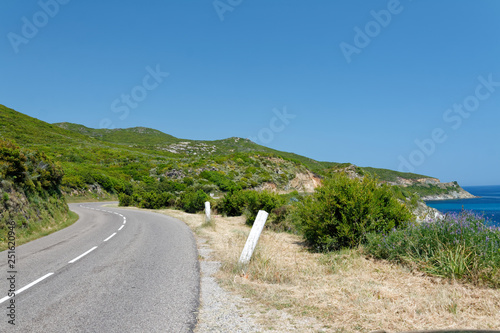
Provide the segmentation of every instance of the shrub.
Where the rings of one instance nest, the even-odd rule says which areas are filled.
[[[168,180],[168,179],[164,177],[160,179],[160,183],[158,185],[158,191],[171,192],[173,193],[185,191],[187,187],[187,183],[182,183],[175,181]]]
[[[277,194],[267,191],[246,191],[248,195],[247,195],[244,212],[247,219],[246,224],[253,225],[259,210],[263,210],[271,214],[275,209],[283,205],[283,201],[281,197]],[[272,218],[272,216],[269,217]]]
[[[285,231],[287,232],[291,232],[295,231],[295,228],[292,222],[291,223],[290,213],[293,208],[291,205],[284,205],[279,207],[278,207],[273,210],[270,215],[270,220],[267,226],[271,229],[277,232],[281,232]]]
[[[120,193],[118,196],[119,200],[119,206],[130,206],[134,204],[132,196],[128,195],[124,193]]]
[[[179,208],[180,208],[189,213],[195,213],[204,209],[204,204],[206,201],[210,201],[210,197],[206,193],[201,190],[195,191],[189,190],[182,193],[180,197],[179,204]]]
[[[150,192],[134,193],[133,195],[129,195],[125,193],[118,193],[120,207],[121,206],[130,206],[135,205],[141,208],[152,209],[158,209],[175,205],[175,197],[173,194],[166,192],[158,192],[148,191]]]
[[[384,234],[368,234],[368,241],[364,248],[366,252],[377,258],[398,262],[424,271],[431,274],[444,277],[460,279],[476,283],[482,282],[495,287],[500,287],[500,228],[488,227],[483,216],[465,211],[458,214],[447,214],[443,219],[428,223],[411,224],[405,228],[396,229]]]
[[[238,216],[242,215],[245,205],[244,196],[243,191],[230,191],[217,203],[217,207],[219,212],[228,216]]]
[[[394,197],[390,187],[386,185],[381,185],[374,179],[366,177],[362,180],[351,179],[345,174],[337,174],[324,180],[323,185],[317,188],[314,194],[305,198],[298,204],[297,211],[301,231],[309,244],[318,250],[325,251],[356,247],[366,241],[366,233],[373,232],[387,232],[393,228],[403,225],[412,218],[410,211]]]
[[[277,208],[284,204],[284,200],[277,194],[268,191],[240,190],[238,191],[232,191],[226,194],[220,201],[217,206],[220,212],[228,216],[238,216],[244,214],[247,218],[247,224],[252,225],[259,210],[263,210],[269,213],[271,213]]]

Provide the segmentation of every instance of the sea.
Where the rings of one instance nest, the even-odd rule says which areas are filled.
[[[500,227],[500,185],[495,186],[468,186],[463,188],[470,193],[478,197],[478,198],[452,200],[434,201],[427,201],[426,204],[431,207],[435,208],[443,213],[450,212],[459,212],[463,209],[472,211],[483,214],[487,219],[489,225]]]

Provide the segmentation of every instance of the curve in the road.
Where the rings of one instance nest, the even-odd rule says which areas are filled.
[[[113,211],[101,208],[98,204],[74,205],[70,207],[81,216],[78,222],[67,228],[48,236],[21,246],[17,249],[18,261],[15,273],[16,284],[25,286],[17,289],[15,298],[6,296],[0,300],[3,306],[15,303],[17,327],[23,331],[42,332],[102,331],[111,332],[185,332],[192,331],[196,324],[199,295],[199,273],[198,258],[195,240],[189,228],[180,221],[164,215],[146,212],[117,209]],[[0,272],[9,272],[7,265],[0,261]],[[0,321],[0,329],[9,323]]]

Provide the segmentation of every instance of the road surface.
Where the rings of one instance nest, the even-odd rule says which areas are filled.
[[[0,332],[191,332],[196,324],[199,301],[199,272],[198,257],[195,240],[189,228],[179,220],[155,213],[114,208],[102,207],[103,203],[87,203],[83,204],[70,204],[70,208],[81,217],[76,223],[60,231],[16,248],[15,252],[16,260],[13,274],[8,264],[8,251],[0,252]],[[12,281],[17,293],[14,298],[7,297]],[[14,314],[15,325],[9,324]]]

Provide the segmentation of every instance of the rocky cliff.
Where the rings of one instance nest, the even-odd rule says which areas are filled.
[[[463,199],[474,198],[475,196],[461,188],[457,182],[440,182],[440,180],[435,178],[407,179],[398,178],[397,182],[390,182],[390,184],[404,187],[419,194],[424,201],[437,200]]]

